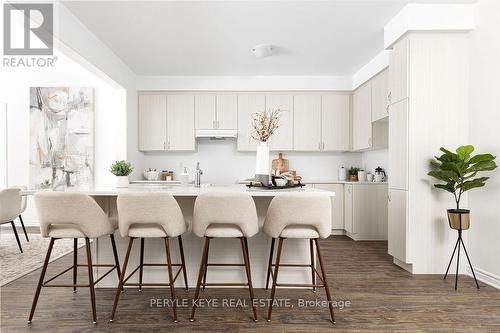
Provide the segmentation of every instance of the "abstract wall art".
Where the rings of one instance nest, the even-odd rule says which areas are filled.
[[[49,188],[56,189],[71,186],[93,186],[94,172],[94,93],[93,88],[67,87],[32,87],[30,91],[30,188]]]

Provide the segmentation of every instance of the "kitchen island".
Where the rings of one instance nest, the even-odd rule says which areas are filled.
[[[260,227],[262,227],[269,204],[273,197],[287,193],[324,193],[332,197],[336,196],[334,192],[310,187],[283,189],[270,189],[248,188],[244,185],[236,184],[203,184],[199,187],[174,185],[131,184],[128,188],[100,187],[77,188],[71,187],[65,189],[66,192],[78,192],[92,196],[108,215],[110,219],[117,219],[116,197],[121,193],[139,192],[164,192],[171,193],[179,203],[189,229],[183,236],[184,248],[189,288],[195,287],[201,258],[203,239],[196,236],[191,232],[191,226],[194,204],[196,197],[203,193],[223,192],[228,193],[249,193],[255,201]],[[263,288],[265,284],[270,243],[270,238],[261,232],[248,240],[253,283],[255,288]],[[243,259],[239,250],[239,239],[214,239],[210,246],[210,255],[209,262],[242,263]],[[295,263],[308,264],[310,260],[308,240],[297,239],[287,241],[281,258],[283,263]],[[243,268],[233,268],[211,266],[207,274],[209,282],[246,281],[246,276]],[[166,263],[164,245],[161,239],[145,239],[145,263]],[[109,238],[96,239],[92,244],[93,262],[97,264],[113,263],[113,257]],[[280,269],[280,277],[291,283],[310,283],[310,269],[297,267]],[[164,282],[168,275],[165,267],[144,267],[144,283]],[[117,230],[115,234],[120,262],[122,262],[125,254],[128,241],[120,236]],[[127,271],[131,272],[139,263],[139,246],[134,244]],[[98,287],[116,287],[118,282],[116,275],[110,274],[99,283]],[[174,262],[179,263],[180,259],[177,242],[172,242],[172,258]],[[181,278],[176,280],[176,287],[184,287],[184,282]],[[37,190],[22,191],[22,195],[33,195]],[[107,268],[96,268],[96,273],[99,277]],[[138,273],[128,281],[136,282]]]

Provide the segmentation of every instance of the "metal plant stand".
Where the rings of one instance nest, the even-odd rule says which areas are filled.
[[[458,238],[454,248],[452,256],[449,262],[449,264],[444,277],[445,280],[447,276],[453,259],[458,246],[457,262],[456,266],[455,285],[455,290],[457,290],[458,276],[458,271],[460,259],[460,249],[462,245],[465,253],[471,270],[477,287],[478,289],[480,288],[477,280],[475,274],[474,270],[469,257],[464,243],[462,237],[462,230],[458,230]]]

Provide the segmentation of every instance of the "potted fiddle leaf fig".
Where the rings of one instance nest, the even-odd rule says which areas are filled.
[[[427,173],[430,176],[442,182],[433,185],[437,188],[444,190],[453,194],[456,205],[456,209],[447,209],[449,224],[451,228],[457,230],[467,230],[470,226],[470,210],[460,208],[460,203],[463,193],[475,188],[479,188],[484,186],[489,177],[477,177],[479,173],[486,171],[493,171],[497,166],[494,159],[497,157],[487,153],[481,154],[471,155],[474,150],[473,145],[465,145],[457,148],[455,153],[441,147],[442,155],[435,157],[431,164],[433,170]]]

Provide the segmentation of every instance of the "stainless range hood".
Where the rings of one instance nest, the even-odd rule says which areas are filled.
[[[198,138],[236,138],[237,136],[237,130],[233,130],[213,129],[209,129],[205,130],[196,130],[195,133],[195,137]]]

